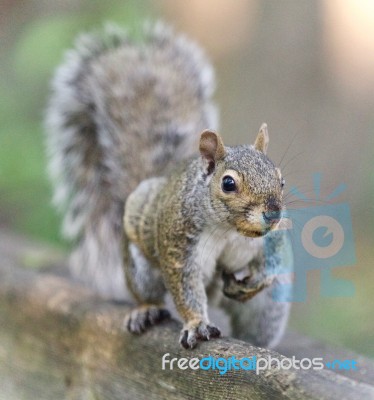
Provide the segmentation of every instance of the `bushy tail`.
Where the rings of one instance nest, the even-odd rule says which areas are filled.
[[[151,176],[164,174],[178,161],[196,151],[199,134],[205,128],[216,128],[216,111],[210,100],[214,87],[213,71],[199,48],[182,36],[175,36],[172,30],[160,24],[143,29],[142,38],[133,42],[125,32],[110,26],[101,34],[86,34],[78,38],[75,48],[67,53],[65,62],[58,69],[52,83],[52,94],[46,115],[47,141],[50,174],[54,187],[54,202],[64,215],[63,232],[66,237],[75,241],[76,245],[71,257],[71,272],[76,279],[96,289],[104,296],[114,298],[124,298],[124,286],[121,244],[123,211],[125,199],[141,180]]]

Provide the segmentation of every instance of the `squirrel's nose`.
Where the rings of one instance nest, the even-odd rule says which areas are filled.
[[[274,197],[271,197],[267,200],[265,208],[267,210],[263,212],[263,218],[265,223],[270,224],[275,224],[279,222],[282,216],[282,212],[281,207],[279,203]]]
[[[282,214],[281,209],[279,208],[274,208],[272,209],[262,213],[265,222],[270,224],[279,222],[281,218]]]

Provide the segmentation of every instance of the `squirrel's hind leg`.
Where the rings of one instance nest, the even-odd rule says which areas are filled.
[[[291,244],[285,232],[281,231],[275,231],[265,237],[263,255],[257,260],[253,260],[249,265],[249,276],[241,280],[237,280],[232,276],[223,274],[223,291],[220,305],[227,313],[231,319],[232,335],[236,338],[247,341],[254,345],[261,347],[271,348],[277,345],[281,339],[286,328],[291,302],[292,285],[283,282],[291,273],[293,269],[293,260]]]
[[[276,277],[271,285],[257,293],[253,298],[246,302],[242,302],[222,296],[222,300],[220,305],[230,318],[233,337],[249,342],[256,346],[267,348],[272,348],[277,345],[282,337],[286,327],[291,303],[278,301],[273,298],[273,291],[276,285],[280,285]]]
[[[126,247],[124,250],[124,264],[126,281],[129,289],[138,304],[127,316],[124,323],[126,327],[130,332],[140,334],[152,326],[161,322],[170,317],[169,311],[164,308],[164,298],[166,291],[160,271],[155,268],[153,268],[137,246],[132,243],[125,243]]]

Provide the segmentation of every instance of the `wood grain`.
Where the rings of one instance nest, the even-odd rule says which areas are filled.
[[[187,370],[162,370],[161,361],[163,354],[170,353],[170,357],[203,357],[209,355],[216,357],[285,357],[276,352],[253,347],[243,342],[227,338],[206,342],[193,351],[187,351],[178,346],[179,322],[170,321],[152,329],[142,336],[134,336],[123,330],[123,319],[130,306],[103,300],[96,296],[93,292],[70,281],[64,274],[60,256],[44,246],[35,245],[6,232],[0,232],[0,400],[41,399],[52,400],[61,399],[299,399],[374,399],[374,366],[371,360],[362,357],[358,359],[359,364],[364,366],[360,373],[350,374],[346,371],[345,376],[329,370],[314,371],[273,369],[256,374],[252,371],[237,370],[221,375],[217,371]],[[358,356],[351,352],[334,348],[330,350],[319,342],[291,333],[279,348],[286,356],[296,355],[300,357],[321,356],[320,351],[329,352],[329,357],[352,358]],[[35,260],[40,262],[41,269],[27,268],[32,253]]]

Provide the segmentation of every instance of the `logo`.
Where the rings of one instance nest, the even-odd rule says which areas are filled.
[[[293,261],[282,260],[282,267],[280,273],[293,275],[293,283],[286,283],[275,289],[273,293],[273,298],[278,301],[290,301],[301,302],[307,299],[307,277],[308,271],[319,270],[321,278],[321,295],[329,297],[345,297],[354,295],[354,287],[352,282],[334,277],[333,272],[335,268],[354,265],[356,261],[353,232],[349,204],[331,202],[347,189],[344,184],[339,185],[333,192],[324,199],[320,197],[321,179],[321,174],[314,174],[314,199],[308,199],[295,187],[291,188],[291,193],[300,199],[305,206],[300,208],[288,210],[284,213],[284,219],[280,229],[267,235],[265,242],[265,259],[271,259],[274,242],[278,240],[277,235],[286,235],[292,249]],[[266,269],[270,272],[271,265]]]
[[[330,216],[326,215],[322,215],[320,216],[316,216],[307,222],[303,228],[301,234],[301,238],[302,244],[306,251],[313,257],[326,259],[334,256],[342,249],[344,242],[344,229],[338,221]],[[328,243],[324,246],[323,242],[325,238]],[[313,235],[319,232],[316,238]]]
[[[264,371],[277,369],[280,370],[287,370],[291,369],[298,370],[319,370],[324,369],[343,370],[358,370],[357,361],[352,359],[342,360],[336,359],[332,361],[324,362],[323,357],[307,358],[297,359],[295,356],[288,358],[282,356],[276,357],[269,356],[265,357],[250,356],[237,359],[234,355],[227,358],[221,357],[217,358],[211,355],[201,358],[196,357],[190,358],[185,357],[181,358],[176,357],[172,358],[170,353],[165,353],[162,358],[161,365],[162,370],[172,370],[176,369],[185,370],[189,369],[207,371],[211,370],[216,372],[220,375],[224,375],[229,372],[234,372],[239,370],[252,371],[257,375]]]

